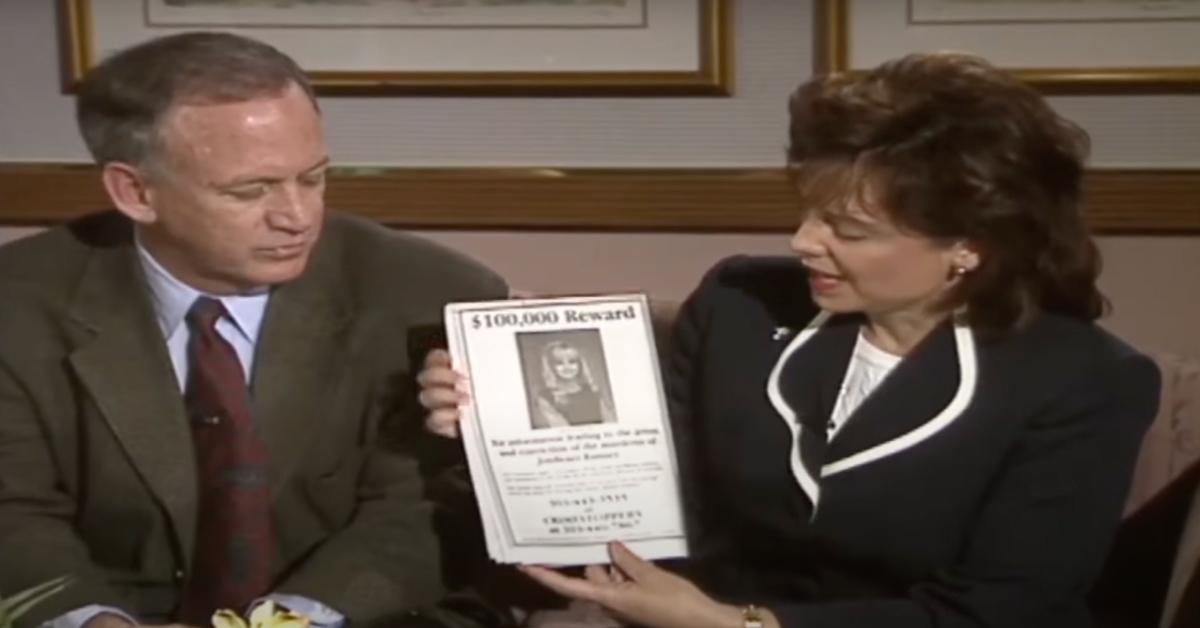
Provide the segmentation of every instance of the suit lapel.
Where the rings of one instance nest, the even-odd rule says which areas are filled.
[[[798,421],[807,429],[823,434],[830,416],[857,337],[861,317],[852,315],[836,315],[831,317],[806,341],[800,346],[783,362],[780,377],[780,389],[784,400],[795,410]]]
[[[948,321],[934,330],[913,352],[906,357],[848,418],[846,424],[830,444],[821,476],[826,477],[903,452],[937,433],[955,421],[963,412],[974,395],[977,369],[973,334],[967,326]]]
[[[71,306],[73,351],[68,360],[139,475],[166,512],[173,525],[181,548],[191,548],[194,534],[196,487],[194,456],[186,414],[164,340],[156,322],[132,242],[132,229],[126,225],[127,234],[115,245],[97,249],[92,255]],[[183,561],[191,561],[190,552],[181,551]]]
[[[329,412],[338,383],[347,371],[345,331],[348,319],[349,301],[341,281],[333,233],[324,236],[308,269],[303,276],[276,289],[271,297],[257,346],[254,372],[252,378],[253,414],[269,453],[268,472],[274,496],[304,453],[304,446],[317,422]]]

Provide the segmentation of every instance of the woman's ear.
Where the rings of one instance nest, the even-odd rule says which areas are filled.
[[[982,256],[977,246],[971,242],[965,241],[959,241],[952,246],[950,260],[950,264],[955,274],[959,275],[971,272],[978,268],[982,260]]]
[[[129,164],[121,162],[108,162],[102,167],[101,178],[103,185],[115,207],[135,222],[142,224],[151,224],[157,220],[157,214],[150,200],[150,187],[142,170]]]

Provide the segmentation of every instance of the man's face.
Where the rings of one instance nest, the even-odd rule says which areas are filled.
[[[280,94],[236,103],[174,106],[166,115],[160,133],[160,167],[147,178],[146,197],[153,217],[141,225],[143,242],[157,260],[177,278],[199,290],[215,294],[247,293],[294,279],[302,273],[321,232],[324,211],[323,197],[328,159],[320,119],[307,95],[293,84]]]

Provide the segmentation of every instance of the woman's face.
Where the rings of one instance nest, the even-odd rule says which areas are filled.
[[[581,368],[580,360],[578,351],[571,347],[556,347],[551,350],[551,366],[558,378],[562,380],[573,380],[580,374]]]
[[[978,262],[977,256],[960,243],[948,244],[902,230],[882,211],[867,211],[859,201],[853,201],[843,210],[809,212],[792,238],[791,247],[808,270],[808,283],[814,302],[823,309],[838,313],[862,312],[873,318],[897,316],[918,317],[941,316],[932,306],[955,281],[955,267],[972,270]]]

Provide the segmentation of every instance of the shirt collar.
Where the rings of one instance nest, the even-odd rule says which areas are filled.
[[[143,245],[139,235],[135,233],[135,247],[149,287],[157,321],[165,338],[171,337],[183,322],[189,308],[198,296],[209,296],[222,302],[239,333],[251,344],[256,344],[270,294],[267,290],[247,295],[206,295],[179,280],[157,261]]]

